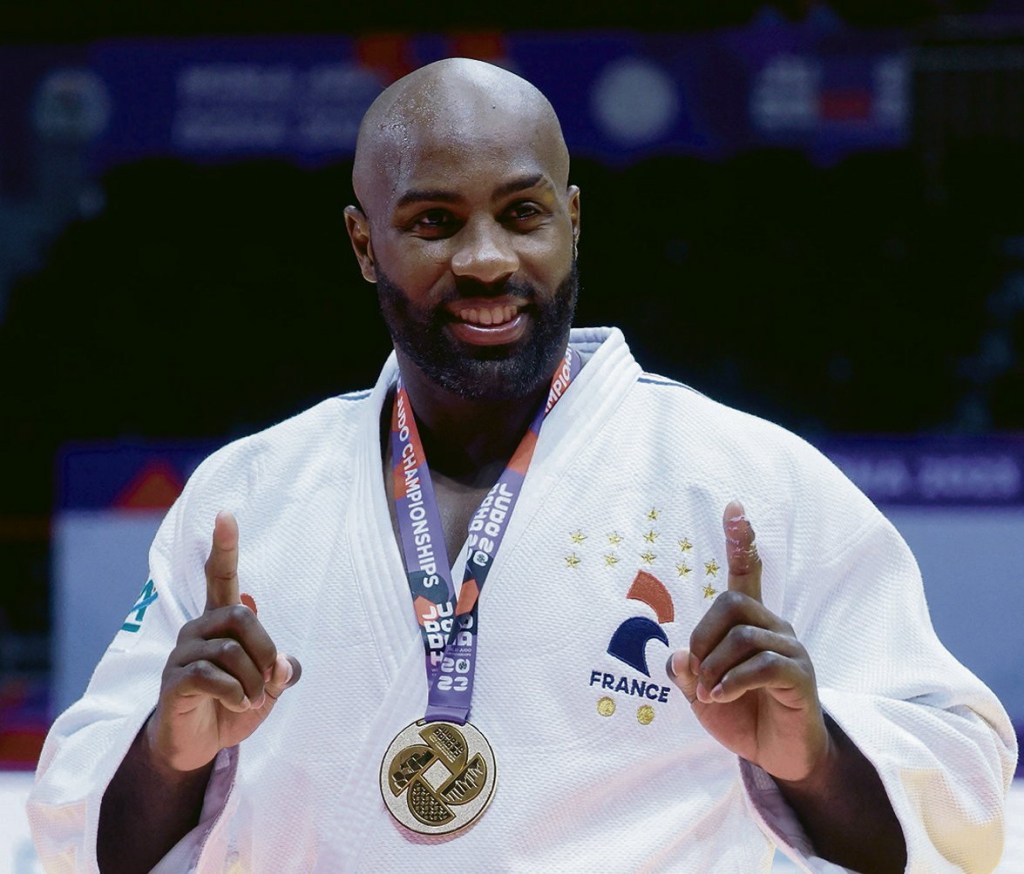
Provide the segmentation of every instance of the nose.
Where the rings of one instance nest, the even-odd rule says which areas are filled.
[[[474,279],[489,286],[511,276],[519,268],[519,261],[507,229],[491,217],[480,221],[467,223],[456,237],[456,248],[451,257],[451,270],[457,277]]]

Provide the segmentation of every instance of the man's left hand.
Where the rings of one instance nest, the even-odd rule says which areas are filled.
[[[793,628],[766,608],[761,600],[762,564],[756,548],[754,533],[740,502],[729,502],[723,517],[729,571],[727,591],[720,594],[691,634],[689,648],[674,652],[668,666],[703,727],[728,750],[759,766],[780,781],[806,780],[828,753],[831,741],[819,702],[814,671],[808,653],[796,637]]]

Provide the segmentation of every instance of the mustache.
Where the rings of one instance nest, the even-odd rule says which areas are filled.
[[[506,295],[525,299],[531,301],[536,300],[538,293],[536,287],[528,281],[511,279],[496,283],[484,283],[472,278],[456,278],[454,287],[444,295],[441,301],[442,305],[457,301],[461,299],[497,297]]]

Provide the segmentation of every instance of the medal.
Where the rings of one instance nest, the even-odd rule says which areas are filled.
[[[420,834],[447,834],[466,828],[484,812],[494,792],[497,774],[494,753],[481,732],[468,722],[475,674],[479,597],[523,485],[543,420],[569,386],[582,364],[578,352],[568,349],[553,378],[546,402],[540,406],[515,453],[472,517],[467,536],[468,557],[462,585],[456,596],[437,502],[410,401],[399,374],[391,423],[391,461],[397,521],[409,588],[424,647],[429,696],[425,717],[401,730],[384,754],[379,777],[380,789],[386,808],[401,825]]]
[[[444,721],[427,722],[420,720],[404,728],[395,738],[384,755],[380,771],[380,788],[385,804],[393,817],[405,827],[420,834],[446,834],[464,829],[477,820],[487,807],[494,792],[497,776],[493,751],[483,734],[470,723],[459,725]]]

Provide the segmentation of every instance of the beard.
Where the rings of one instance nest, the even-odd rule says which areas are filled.
[[[416,307],[402,288],[388,279],[378,265],[377,284],[380,308],[394,345],[433,382],[456,395],[469,400],[498,401],[524,398],[540,390],[551,378],[565,350],[578,296],[577,267],[575,257],[568,273],[550,299],[545,300],[531,283],[509,282],[497,289],[474,282],[458,282],[453,291],[429,307]],[[532,318],[526,335],[515,344],[506,346],[472,346],[457,341],[445,328],[453,319],[443,305],[463,297],[488,297],[497,293],[519,296],[528,301],[525,311]]]

